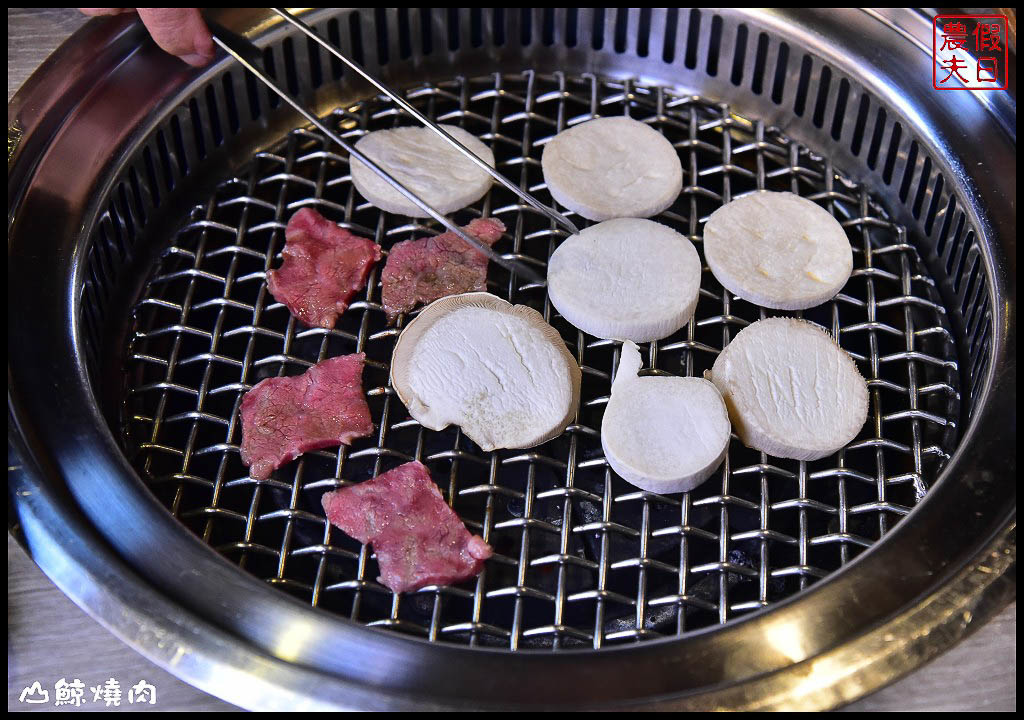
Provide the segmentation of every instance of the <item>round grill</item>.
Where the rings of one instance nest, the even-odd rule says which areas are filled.
[[[722,470],[692,493],[664,497],[639,490],[610,473],[601,453],[600,428],[620,345],[580,333],[552,310],[543,286],[521,285],[492,262],[488,289],[510,301],[534,306],[560,331],[585,373],[579,415],[562,436],[533,450],[484,453],[455,428],[429,432],[410,418],[388,383],[389,361],[400,326],[388,328],[380,301],[379,266],[333,331],[305,327],[268,294],[263,274],[280,263],[284,224],[297,209],[308,206],[387,247],[438,229],[382,213],[360,199],[351,185],[347,158],[316,134],[300,128],[270,150],[260,152],[191,211],[148,283],[134,312],[124,424],[125,449],[154,493],[192,531],[245,570],[314,605],[360,622],[442,640],[507,648],[600,646],[699,630],[789,597],[848,562],[884,535],[923,496],[955,446],[958,408],[956,352],[943,305],[906,229],[890,221],[868,192],[835,167],[756,118],[736,116],[727,106],[666,88],[592,76],[526,71],[417,85],[406,96],[432,119],[460,125],[493,146],[501,172],[548,203],[539,165],[544,144],[565,127],[598,116],[627,115],[656,127],[675,145],[685,164],[684,190],[674,206],[657,219],[701,243],[702,222],[725,201],[755,189],[790,191],[819,202],[844,225],[855,251],[853,278],[835,300],[802,315],[826,328],[855,358],[871,389],[870,421],[845,451],[817,462],[794,462],[751,451],[734,438]],[[466,525],[494,546],[496,554],[476,581],[399,596],[377,583],[377,563],[368,549],[327,524],[319,504],[323,492],[364,480],[413,459],[423,460]],[[321,359],[354,352],[367,353],[364,381],[378,433],[340,450],[309,453],[264,481],[251,480],[239,458],[239,403],[245,391],[264,378],[300,373]],[[734,333],[766,312],[727,293],[705,269],[696,317],[677,334],[643,348],[649,366],[664,374],[702,375]],[[498,216],[509,230],[495,249],[540,268],[566,233],[498,186],[458,217]],[[337,109],[329,118],[346,138],[411,122],[384,97]]]

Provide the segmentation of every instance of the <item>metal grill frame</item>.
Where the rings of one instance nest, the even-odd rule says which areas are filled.
[[[769,586],[794,577],[797,583],[771,593],[773,602],[797,593],[868,548],[922,497],[953,449],[959,411],[954,343],[934,286],[904,228],[889,221],[864,188],[836,173],[830,161],[720,105],[665,88],[559,73],[545,77],[529,72],[438,82],[412,88],[407,96],[434,120],[460,123],[496,148],[500,168],[524,188],[548,200],[539,169],[542,147],[556,132],[589,118],[625,112],[670,134],[686,161],[686,183],[678,202],[661,217],[701,247],[701,222],[743,181],[760,189],[790,190],[825,204],[858,241],[853,281],[833,302],[811,314],[842,342],[853,333],[867,334],[866,355],[852,348],[872,390],[870,430],[828,463],[789,463],[763,454],[744,465],[738,441],[714,483],[682,496],[659,497],[613,478],[600,454],[598,417],[590,427],[578,418],[567,431],[568,441],[522,452],[483,453],[456,431],[432,434],[407,417],[390,384],[368,388],[379,430],[373,441],[319,454],[326,462],[289,464],[268,481],[252,481],[235,459],[240,435],[238,408],[243,392],[266,375],[294,374],[331,355],[365,351],[368,365],[388,373],[391,347],[402,327],[382,327],[378,265],[347,312],[356,315],[331,332],[302,326],[264,289],[264,272],[278,264],[286,219],[301,207],[314,207],[386,248],[399,240],[439,229],[373,211],[355,192],[347,176],[348,161],[315,132],[295,129],[282,146],[258,153],[243,173],[224,182],[178,234],[138,306],[130,359],[158,370],[136,372],[127,392],[145,412],[125,418],[142,433],[125,448],[148,483],[175,488],[163,501],[204,540],[248,570],[257,554],[269,559],[250,572],[319,606],[323,593],[351,594],[350,619],[426,637],[509,647],[590,647],[694,631],[769,605]],[[355,482],[347,468],[360,458],[372,458],[370,477],[414,458],[427,462],[441,478],[450,503],[483,493],[487,507],[462,512],[468,526],[491,542],[504,531],[520,532],[518,546],[490,561],[516,570],[496,586],[486,569],[474,583],[422,590],[418,599],[395,595],[377,583],[369,549],[347,540],[318,513],[320,493]],[[736,330],[767,313],[724,292],[705,266],[701,305],[689,327],[645,349],[654,372],[699,375]],[[494,279],[491,289],[512,302],[530,303],[564,332],[587,378],[583,409],[599,409],[607,400],[619,345],[587,336],[557,318],[541,286],[518,284]],[[552,223],[531,223],[536,212],[498,188],[465,213],[501,218],[510,230],[499,249],[539,268],[566,234]],[[348,138],[413,121],[382,96],[333,113],[332,122]],[[648,545],[678,535],[677,566],[648,555]],[[637,576],[633,598],[609,588],[608,577],[634,568]],[[206,397],[225,392],[236,398],[227,417],[204,409]],[[188,363],[206,364],[198,388],[176,381],[175,373]],[[676,592],[650,594],[648,576],[676,574]],[[593,603],[591,627],[565,620],[572,604]],[[848,504],[848,480],[874,486],[875,498]],[[745,578],[756,578],[757,594],[731,603],[730,588]],[[528,466],[525,488],[506,487],[502,481],[514,463]],[[809,550],[831,544],[839,547],[830,567],[816,567]],[[405,430],[416,432],[415,453],[401,452],[387,436]],[[910,456],[909,472],[887,473],[884,451]],[[877,538],[853,533],[851,516],[872,516]],[[469,463],[486,469],[486,483],[460,480],[459,466]],[[189,469],[194,458],[214,454],[216,476]],[[235,298],[236,283],[260,286],[252,306]],[[597,577],[572,591],[565,575],[576,568]],[[671,525],[655,519],[653,503],[679,508]],[[837,485],[835,505],[820,500],[831,492],[808,492],[808,483]],[[515,602],[484,622],[485,606],[504,596]],[[902,329],[877,318],[889,306],[902,309]],[[759,513],[759,527],[735,528],[737,512]],[[249,486],[252,497],[221,507],[218,498]],[[548,487],[534,475],[541,466],[553,467],[562,477]],[[195,354],[181,354],[186,335],[210,341]],[[887,427],[908,422],[910,444],[895,441]],[[901,350],[880,353],[878,334],[894,335]],[[596,558],[575,535],[593,532],[601,549]],[[611,542],[630,543],[632,556],[612,561]],[[170,393],[196,397],[174,405],[182,411],[164,417]],[[580,499],[600,508],[600,519],[580,519]],[[798,547],[781,565],[769,559],[781,544]],[[182,460],[159,464],[174,473],[156,475],[151,467],[157,454]],[[922,424],[940,429],[939,444],[924,445]],[[320,558],[297,573],[286,566],[301,555]],[[171,442],[160,437],[163,423],[184,423]],[[520,517],[501,513],[502,498],[524,506]],[[718,515],[694,524],[690,516],[701,508],[718,508]],[[950,398],[930,412],[921,408],[932,393]],[[618,504],[640,502],[639,516],[624,518]],[[222,353],[218,341],[240,335],[249,339]],[[930,336],[939,336],[938,357],[919,348]],[[746,539],[760,543],[750,560],[736,546]],[[824,524],[814,512],[836,517],[836,530],[822,533]],[[587,359],[598,348],[615,348],[594,367]],[[303,524],[323,527],[297,541],[295,528]],[[223,276],[214,271],[222,254],[233,259]],[[195,323],[188,317],[212,306],[220,310]],[[544,583],[543,566],[557,567],[557,581]],[[237,377],[214,371],[216,365],[238,367]],[[558,536],[557,546],[537,540],[538,532]],[[928,367],[939,371],[931,383],[918,382]],[[363,598],[373,594],[387,596],[372,609]],[[590,470],[602,479],[582,483],[576,478]],[[692,592],[710,577],[715,591]],[[227,430],[223,437],[208,429],[212,423]],[[674,629],[666,626],[666,611],[675,615]],[[621,608],[633,608],[632,628]],[[280,523],[277,533],[256,527]],[[451,450],[426,451],[449,441]],[[562,507],[536,511],[545,501]]]
[[[1013,418],[1015,344],[1014,157],[1013,91],[932,103],[914,76],[902,73],[925,53],[925,24],[910,12],[661,11],[496,10],[482,14],[485,37],[504,16],[504,46],[448,51],[444,45],[481,17],[478,10],[423,11],[423,33],[412,33],[411,60],[401,54],[402,16],[381,10],[310,14],[348,52],[364,53],[366,66],[394,84],[408,84],[402,72],[429,78],[458,60],[512,66],[577,67],[586,57],[592,71],[660,78],[667,72],[686,87],[708,87],[742,113],[764,117],[810,147],[829,147],[832,160],[884,196],[894,219],[927,237],[923,252],[958,335],[966,333],[963,440],[940,481],[914,511],[915,522],[897,524],[882,543],[796,600],[706,633],[593,651],[495,653],[426,643],[332,621],[237,571],[177,525],[145,492],[109,432],[98,401],[122,391],[103,348],[123,347],[110,313],[138,294],[130,268],[148,267],[146,231],[202,189],[202,177],[292,126],[275,107],[222,64],[197,75],[152,48],[137,49],[144,32],[127,18],[91,24],[16,96],[8,116],[25,131],[9,154],[9,333],[9,416],[20,469],[9,476],[10,506],[36,559],[67,594],[147,656],[209,691],[247,707],[613,707],[637,703],[668,708],[829,706],[858,697],[927,660],[998,608],[1015,555],[1015,458],[1006,454],[1007,420]],[[256,36],[278,67],[303,80],[311,67],[261,11],[227,11],[219,20]],[[328,63],[321,61],[320,89],[308,96],[317,109],[338,103]],[[963,127],[972,127],[971,143],[957,145]],[[571,47],[564,30],[571,20],[578,32]],[[96,172],[67,173],[69,160]],[[870,604],[850,600],[873,588]],[[720,57],[718,77],[711,72],[711,57]]]

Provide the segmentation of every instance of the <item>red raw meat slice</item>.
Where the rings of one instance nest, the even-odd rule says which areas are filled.
[[[302,322],[312,327],[333,328],[338,315],[344,312],[351,297],[365,286],[367,277],[374,264],[381,259],[381,248],[373,241],[353,234],[325,218],[313,209],[305,208],[295,213],[288,222],[286,229],[286,243],[283,251],[284,261],[281,268],[267,272],[268,288],[275,298],[286,306]]]
[[[425,466],[418,462],[409,462],[366,482],[326,494],[321,501],[329,521],[360,542],[372,544],[381,572],[380,582],[395,592],[405,592],[431,585],[451,584],[476,576],[492,553],[491,547],[478,536],[471,535],[455,512],[447,505]]]
[[[400,242],[391,249],[382,275],[382,297],[389,323],[394,321],[398,314],[408,312],[421,303],[428,303],[445,296],[467,292],[486,290],[488,257],[453,233],[449,232],[440,235]],[[462,229],[490,246],[497,241],[505,230],[505,226],[499,219],[474,219]]]
[[[359,353],[325,360],[312,367],[304,375],[265,379],[246,393],[241,404],[242,438],[241,459],[249,468],[251,478],[265,479],[277,468],[309,450],[349,444],[353,439],[371,434],[374,428],[362,388],[361,377],[365,355]]]

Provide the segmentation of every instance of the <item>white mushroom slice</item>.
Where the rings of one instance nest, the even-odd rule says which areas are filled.
[[[513,305],[487,293],[468,293],[441,298],[428,306],[402,331],[394,349],[391,368],[391,383],[412,417],[427,429],[440,430],[454,423],[484,450],[534,447],[560,434],[575,415],[579,405],[581,370],[557,332],[533,309],[523,305]]]
[[[647,217],[655,215],[670,207],[680,193],[682,185],[682,166],[675,149],[663,135],[646,124],[627,117],[612,117],[591,120],[563,131],[545,145],[542,156],[542,172],[549,191],[556,201],[587,219],[599,221],[623,217]]]
[[[565,240],[552,255],[548,263],[547,286],[552,304],[569,322],[586,332],[600,338],[646,342],[666,337],[685,325],[692,317],[697,304],[701,275],[701,262],[693,244],[684,236],[661,224],[645,219],[624,218],[598,223]]]
[[[844,229],[832,215],[814,202],[788,192],[761,192],[736,199],[713,212],[707,220],[704,231],[704,253],[712,273],[726,289],[744,299],[767,308],[790,310],[804,309],[820,305],[836,295],[848,281],[853,267],[852,249]]]
[[[855,438],[865,423],[868,410],[868,389],[853,360],[827,333],[807,321],[791,318],[770,318],[755,322],[740,331],[719,355],[706,377],[716,385],[724,397],[735,432],[746,446],[775,456],[800,460],[815,460],[837,452]]]
[[[602,446],[608,463],[617,474],[639,488],[661,494],[689,491],[705,481],[721,463],[726,454],[730,438],[730,422],[722,396],[713,384],[704,379],[691,377],[636,376],[642,364],[639,349],[633,343],[625,342],[618,369],[603,419],[601,431]]]
[[[491,176],[429,129],[424,127],[403,127],[372,132],[359,139],[355,147],[443,215],[466,207],[485,195],[493,181]],[[418,218],[428,216],[425,212],[392,187],[361,161],[351,158],[351,179],[358,191],[373,205],[387,212]],[[484,143],[463,129],[453,126],[441,125],[447,132],[493,168],[495,164],[494,154]]]

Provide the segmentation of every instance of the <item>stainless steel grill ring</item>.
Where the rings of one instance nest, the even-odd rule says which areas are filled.
[[[398,330],[385,325],[377,272],[332,332],[303,327],[265,291],[264,272],[277,264],[287,217],[309,205],[384,246],[436,228],[378,212],[352,191],[345,158],[228,59],[198,73],[146,45],[128,20],[88,24],[33,77],[9,107],[9,517],[36,560],[65,592],[130,644],[191,683],[245,707],[474,708],[683,708],[832,707],[881,686],[947,648],[1015,591],[1015,92],[945,93],[931,89],[930,19],[912,12],[550,9],[313,10],[305,20],[432,119],[463,126],[493,146],[500,170],[521,188],[549,201],[538,164],[544,143],[567,125],[594,116],[629,115],[661,130],[684,159],[684,193],[661,218],[700,244],[702,219],[733,196],[752,189],[790,190],[823,203],[854,240],[855,275],[836,299],[803,315],[827,328],[856,359],[872,390],[868,426],[845,452],[813,463],[778,460],[732,444],[726,465],[692,494],[664,497],[637,491],[607,470],[597,434],[619,347],[579,333],[553,311],[542,286],[520,283],[492,264],[490,291],[540,310],[560,332],[585,372],[581,413],[563,436],[532,451],[484,453],[455,429],[430,433],[411,420],[387,383],[387,365]],[[366,478],[415,457],[427,463],[455,511],[497,552],[477,581],[398,597],[378,584],[373,554],[326,524],[318,505],[322,492]],[[367,352],[366,386],[378,433],[339,451],[311,453],[258,483],[237,459],[239,397],[261,378],[298,372],[321,358],[357,351]],[[347,139],[409,120],[307,39],[264,12],[229,10],[217,19],[260,45],[268,71]],[[725,293],[706,270],[695,320],[679,333],[644,349],[657,372],[700,374],[735,333],[765,311]],[[566,232],[498,186],[457,219],[494,214],[510,229],[495,249],[540,269]]]

